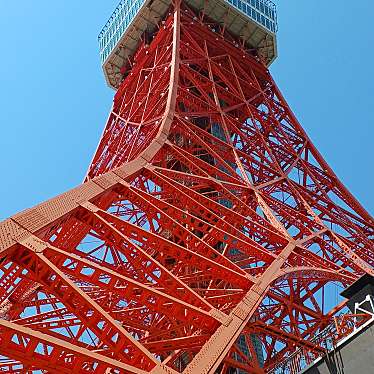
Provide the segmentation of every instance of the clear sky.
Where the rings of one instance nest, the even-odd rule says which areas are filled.
[[[73,187],[81,182],[101,134],[111,103],[113,93],[105,84],[99,61],[97,36],[101,28],[117,4],[117,0],[66,0],[62,1],[40,0],[24,0],[12,1],[0,0],[0,23],[1,45],[0,72],[0,155],[1,159],[0,194],[0,220]],[[373,215],[374,208],[373,137],[374,133],[373,96],[372,90],[374,85],[373,69],[374,43],[373,22],[374,0],[345,1],[337,0],[278,0],[279,30],[279,57],[271,69],[275,78],[305,129],[340,178]]]

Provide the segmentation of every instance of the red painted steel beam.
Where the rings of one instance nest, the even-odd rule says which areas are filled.
[[[133,66],[115,94],[113,107],[84,184],[0,223],[0,340],[0,354],[10,358],[9,367],[20,364],[27,370],[103,372],[204,373],[227,372],[231,366],[259,374],[293,354],[298,344],[309,359],[320,354],[320,346],[311,342],[311,337],[319,334],[344,308],[344,303],[326,311],[327,289],[337,284],[344,288],[365,273],[374,274],[373,220],[336,177],[297,121],[266,67],[255,54],[196,9],[191,9],[182,1],[173,3],[149,45],[142,43],[133,58]],[[350,332],[351,319],[346,317],[344,327],[336,339]],[[254,333],[265,357],[255,350],[250,331]],[[249,353],[244,353],[239,346],[244,341]]]

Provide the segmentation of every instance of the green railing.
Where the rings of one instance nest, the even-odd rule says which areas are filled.
[[[124,33],[135,18],[139,10],[144,4],[148,0],[122,0],[116,8],[100,33],[98,38],[99,42],[101,62],[104,63],[114,49]]]
[[[277,28],[277,18],[276,7],[274,3],[268,0],[224,0],[253,20],[260,24],[269,31],[276,34]]]

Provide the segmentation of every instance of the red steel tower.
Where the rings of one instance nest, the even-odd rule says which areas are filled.
[[[335,175],[299,124],[268,71],[268,67],[276,56],[276,8],[269,0],[122,0],[99,37],[103,67],[108,84],[115,89],[114,103],[101,139],[83,184],[63,194],[5,220],[0,225],[0,369],[6,372],[111,373],[276,373],[284,359],[295,357],[288,372],[298,372],[302,365],[324,354],[327,340],[334,343],[367,320],[366,315],[345,313],[346,301],[336,303],[331,295],[336,284],[343,289],[365,274],[374,275],[373,220]]]

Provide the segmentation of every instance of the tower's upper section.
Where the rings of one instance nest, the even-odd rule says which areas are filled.
[[[145,33],[149,34],[153,32],[169,8],[172,0],[122,0],[119,4],[102,30],[99,35],[100,55],[107,84],[116,90],[123,77],[123,68],[126,64],[129,57],[133,55]],[[247,47],[256,49],[269,66],[277,56],[276,42],[277,18],[275,5],[270,0],[184,0],[188,5],[199,11],[203,11],[207,19],[225,26],[226,31],[245,41]]]

